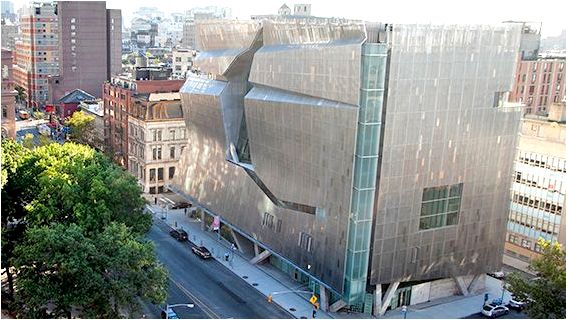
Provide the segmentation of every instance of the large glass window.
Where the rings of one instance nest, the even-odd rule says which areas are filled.
[[[460,207],[463,183],[455,184],[455,185],[425,188],[423,192],[420,225],[420,230],[425,230],[433,228],[437,228],[450,225],[456,225],[458,222],[458,216]]]

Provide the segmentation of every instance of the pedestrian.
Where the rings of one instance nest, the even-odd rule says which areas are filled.
[[[225,254],[225,261],[229,261],[229,257],[230,255],[227,251]]]
[[[231,246],[231,250],[234,254],[234,252],[236,249],[236,247],[234,243],[232,243]]]
[[[157,204],[157,197],[154,197],[154,202],[156,206]]]
[[[187,217],[187,208],[184,208],[184,213]]]

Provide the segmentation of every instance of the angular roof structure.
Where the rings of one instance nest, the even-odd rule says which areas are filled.
[[[81,89],[75,89],[61,98],[56,102],[61,103],[79,103],[83,101],[95,100],[97,98]]]

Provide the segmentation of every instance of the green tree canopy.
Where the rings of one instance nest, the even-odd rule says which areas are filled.
[[[538,277],[530,280],[526,280],[516,273],[511,273],[507,278],[507,289],[518,299],[524,301],[531,301],[528,305],[527,311],[529,316],[533,318],[565,318],[565,310],[566,296],[565,292],[566,278],[566,257],[565,252],[557,242],[553,243],[540,239],[537,243],[543,248],[543,252],[541,256],[532,260],[529,268],[537,273]]]
[[[87,146],[71,143],[61,145],[55,143],[36,148],[22,160],[19,169],[14,172],[14,180],[26,181],[21,195],[30,200],[20,204],[25,206],[26,215],[25,219],[29,226],[38,226],[47,225],[54,222],[69,223],[76,223],[82,227],[88,232],[98,232],[106,225],[112,221],[123,222],[135,232],[139,234],[146,233],[151,225],[151,216],[143,211],[145,201],[141,196],[141,191],[134,177],[114,164],[102,154]]]
[[[78,143],[90,145],[91,146],[97,148],[102,144],[101,138],[97,136],[95,125],[95,117],[86,113],[82,111],[76,111],[65,124],[70,127],[70,140]]]
[[[167,274],[162,266],[156,262],[152,242],[139,242],[123,224],[111,223],[100,233],[92,237],[87,237],[82,228],[74,224],[69,225],[59,224],[28,229],[25,240],[16,247],[14,265],[19,270],[17,281],[18,286],[17,299],[26,302],[26,307],[22,312],[22,316],[37,317],[46,317],[45,309],[51,304],[55,307],[51,316],[71,318],[71,309],[76,308],[83,310],[81,316],[91,318],[119,318],[121,312],[129,314],[136,309],[138,296],[149,300],[154,303],[162,303],[165,299]]]
[[[12,141],[2,141],[2,169],[6,176],[2,181],[2,225],[3,233],[2,250],[2,263],[4,267],[14,266],[16,271],[15,286],[15,301],[23,307],[23,317],[47,317],[47,314],[37,315],[38,310],[51,303],[56,306],[55,313],[48,316],[68,317],[72,307],[83,309],[83,315],[93,318],[117,317],[119,312],[136,305],[136,297],[145,297],[158,304],[165,300],[166,270],[156,262],[153,246],[141,240],[141,236],[149,230],[152,222],[151,215],[143,210],[145,201],[141,196],[141,190],[134,177],[114,164],[102,154],[87,146],[73,143],[59,144],[55,143],[29,150],[17,145]],[[15,221],[17,226],[24,226],[26,231],[13,227]]]
[[[16,169],[19,165],[24,157],[26,151],[21,144],[18,144],[15,140],[11,139],[6,139],[2,141],[1,160],[2,167],[1,170],[1,188],[7,183],[8,173],[14,174]]]
[[[33,134],[29,133],[28,133],[24,135],[22,142],[22,146],[28,149],[32,149],[35,148],[34,138]]]
[[[22,87],[16,84],[15,89],[17,91],[16,100],[17,101],[21,103],[25,102],[27,98],[26,92],[25,88]]]

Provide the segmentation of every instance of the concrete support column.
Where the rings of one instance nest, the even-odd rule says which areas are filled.
[[[329,311],[329,304],[328,291],[325,286],[319,285],[320,295],[320,307],[322,311],[327,312]]]
[[[467,287],[462,276],[456,276],[458,277],[453,277],[454,281],[455,281],[461,295],[466,296],[469,294]]]
[[[373,309],[372,315],[375,317],[379,316],[379,311],[381,310],[382,302],[382,289],[381,284],[377,284],[375,290],[374,289]]]
[[[255,241],[253,242],[254,248],[254,255],[257,256],[259,255],[260,251],[259,245],[258,247],[256,240],[257,242],[257,235],[254,233],[252,233],[252,236]]]
[[[381,316],[385,314],[387,308],[390,304],[392,298],[400,283],[401,282],[394,282],[389,285],[389,286],[386,292],[382,301],[382,305],[380,309],[379,315]]]
[[[347,305],[343,300],[338,300],[329,307],[330,312],[336,312]]]
[[[232,236],[234,240],[238,251],[242,253],[244,253],[244,252],[241,245],[236,233],[234,231],[231,227],[230,230]]]
[[[470,283],[467,288],[469,293],[470,293],[474,292],[476,288],[475,288],[481,278],[483,278],[481,274],[476,274],[478,275],[475,275]]]
[[[256,264],[261,262],[268,258],[271,254],[272,253],[267,250],[265,250],[258,255],[257,255],[253,258],[250,261],[251,264]]]
[[[205,229],[205,214],[204,210],[201,209],[200,212],[201,210],[201,230],[204,231]]]

